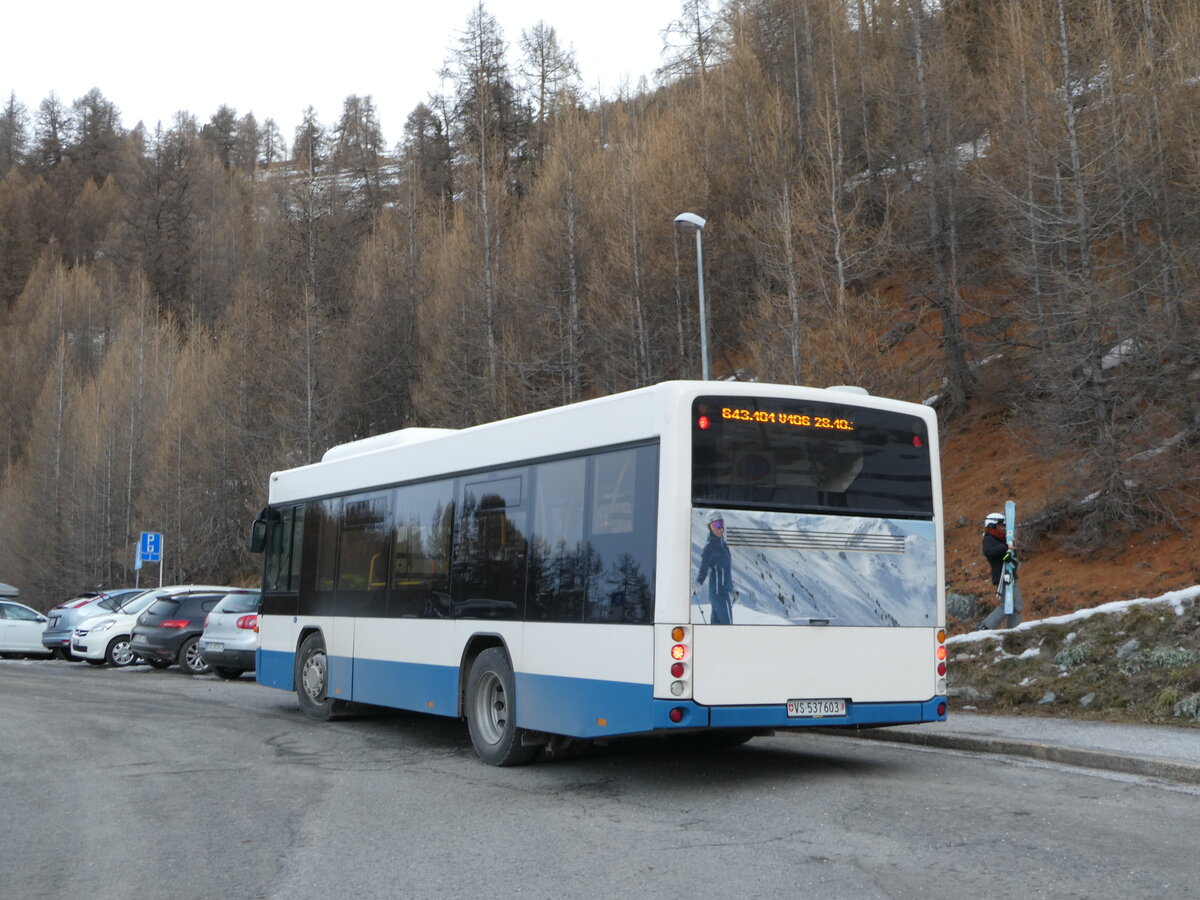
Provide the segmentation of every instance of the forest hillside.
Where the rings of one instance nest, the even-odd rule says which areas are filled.
[[[349,96],[332,122],[310,108],[293,136],[228,106],[153,128],[122,122],[118,101],[96,88],[78,99],[7,97],[0,119],[0,562],[31,605],[45,608],[79,589],[128,584],[138,532],[164,532],[167,582],[247,582],[256,576],[244,534],[265,497],[269,472],[315,460],[331,445],[408,426],[463,426],[700,372],[694,239],[671,225],[681,211],[701,215],[710,344],[716,377],[818,385],[845,384],[936,406],[942,424],[950,585],[955,628],[969,627],[988,588],[977,549],[981,517],[1011,497],[1019,501],[1026,596],[1037,613],[1198,583],[1200,574],[1187,534],[1196,521],[1200,386],[1200,7],[1185,0],[683,0],[657,82],[616,97],[589,96],[551,24],[539,23],[511,41],[481,3],[448,46],[444,91],[411,110],[399,145],[386,148],[371,96]]]

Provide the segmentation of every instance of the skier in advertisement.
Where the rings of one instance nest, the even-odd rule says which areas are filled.
[[[982,553],[990,564],[992,584],[997,588],[997,606],[979,625],[978,630],[989,630],[998,626],[1005,615],[1002,577],[1009,573],[1015,580],[1018,562],[1013,548],[1008,539],[1004,513],[989,513],[985,519],[982,540]],[[1013,597],[1013,612],[1007,616],[1007,628],[1013,628],[1021,622],[1022,604],[1019,591],[1014,584]],[[1006,574],[1006,562],[1011,563]]]
[[[697,584],[702,586],[707,578],[709,587],[709,596],[711,607],[711,624],[732,624],[732,593],[731,554],[724,537],[724,523],[722,513],[713,510],[707,518],[708,540],[702,552],[697,579]]]

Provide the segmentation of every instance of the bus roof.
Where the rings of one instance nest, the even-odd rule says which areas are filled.
[[[868,395],[839,386],[827,389],[753,382],[698,381],[669,381],[646,387],[462,429],[410,428],[330,447],[320,462],[271,474],[270,503],[284,503],[460,473],[596,448],[656,439],[683,440],[678,424],[689,418],[693,398],[708,395],[781,397],[891,410],[920,417],[929,424],[931,434],[936,432],[936,415],[931,408],[919,404]]]

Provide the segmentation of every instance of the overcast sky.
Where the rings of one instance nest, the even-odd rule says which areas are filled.
[[[5,101],[12,90],[32,114],[52,90],[68,105],[95,86],[120,109],[124,126],[168,124],[176,110],[187,110],[204,124],[222,103],[258,119],[275,118],[288,144],[306,106],[313,105],[322,124],[335,125],[347,95],[373,96],[389,148],[400,140],[405,119],[416,103],[441,90],[438,74],[477,0],[392,0],[388,2],[241,2],[206,0],[192,4],[121,0],[102,3],[62,0],[49,6],[9,3],[2,18],[6,38],[0,58],[0,90]],[[661,64],[662,30],[679,15],[681,0],[604,0],[600,3],[488,0],[483,7],[498,20],[510,48],[509,65],[517,65],[521,32],[541,20],[556,29],[560,45],[573,45],[586,88],[612,96],[625,81],[631,87]]]

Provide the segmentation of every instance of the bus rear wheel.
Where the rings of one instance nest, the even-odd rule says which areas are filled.
[[[306,637],[302,642],[296,659],[295,684],[301,710],[310,718],[321,721],[329,721],[346,709],[346,702],[328,697],[328,661],[322,635],[314,632]]]
[[[515,679],[509,658],[503,649],[495,647],[483,651],[472,664],[468,678],[466,705],[466,714],[472,742],[478,756],[485,763],[496,766],[510,766],[528,763],[537,755],[541,746],[523,744],[524,730],[517,727],[515,717]]]

